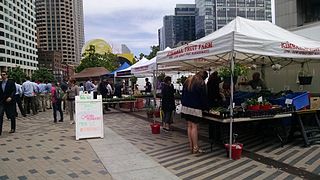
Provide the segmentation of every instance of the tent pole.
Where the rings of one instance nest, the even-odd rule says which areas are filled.
[[[154,89],[153,94],[155,107],[157,105],[156,100],[157,86],[157,81],[158,69],[158,65],[156,62],[156,68],[153,72],[153,79],[154,85]]]
[[[232,152],[233,136],[233,103],[234,87],[234,83],[233,78],[234,76],[235,54],[233,51],[230,56],[230,60],[231,75],[230,92],[230,126],[229,143],[229,159],[231,159]]]

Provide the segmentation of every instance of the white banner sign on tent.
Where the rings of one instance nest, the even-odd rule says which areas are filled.
[[[75,110],[76,136],[76,140],[82,139],[85,138],[93,138],[98,137],[103,138],[104,136],[103,120],[102,101],[102,96],[100,95],[97,96],[97,99],[81,98],[83,96],[84,98],[84,95],[80,96],[76,96],[75,103]],[[90,94],[88,94],[89,98]]]

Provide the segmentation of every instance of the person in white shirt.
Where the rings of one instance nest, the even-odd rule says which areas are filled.
[[[16,104],[17,104],[20,111],[23,117],[26,117],[26,114],[22,105],[22,101],[21,98],[23,93],[22,91],[22,87],[19,83],[15,82],[16,89],[15,100]],[[18,115],[18,113],[16,109],[16,118]]]
[[[22,85],[22,90],[24,97],[24,108],[26,112],[26,114],[30,114],[30,107],[34,116],[36,113],[35,100],[34,95],[35,97],[35,87],[31,81],[30,82],[30,77],[25,78],[27,79]]]

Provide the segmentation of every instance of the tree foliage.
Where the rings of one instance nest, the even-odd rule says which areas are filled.
[[[44,82],[46,81],[51,82],[55,80],[52,72],[50,71],[46,68],[41,68],[35,71],[34,72],[32,75],[32,79],[36,81],[40,81]]]
[[[92,45],[88,48],[90,49],[86,49],[84,55],[83,53],[84,58],[81,61],[80,65],[76,68],[76,72],[80,72],[86,68],[95,67],[103,67],[110,71],[112,71],[116,70],[119,66],[118,58],[115,54],[111,53],[106,53],[102,55],[95,52],[95,46]]]
[[[150,59],[154,58],[157,54],[158,51],[160,51],[160,47],[158,46],[154,46],[156,45],[150,47],[151,51],[150,51],[149,55],[144,55],[146,54],[142,53],[139,54],[139,58],[140,60],[144,57],[150,60]]]
[[[26,76],[26,72],[25,74],[23,71],[20,67],[19,65],[18,67],[16,67],[8,71],[9,78],[14,80],[16,82],[20,84],[21,83],[25,80]]]
[[[140,61],[143,57],[147,57],[146,56],[144,53],[140,53],[139,56]]]
[[[157,54],[158,51],[160,51],[160,47],[158,46],[154,46],[156,45],[150,47],[151,49],[151,51],[148,56],[145,57],[150,60],[150,59],[154,58]]]

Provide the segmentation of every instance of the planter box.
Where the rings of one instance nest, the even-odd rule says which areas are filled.
[[[154,116],[154,112],[147,112],[147,118],[153,118]]]
[[[120,106],[121,108],[128,109],[132,109],[133,107],[133,103],[129,102],[125,103],[121,103]]]
[[[135,107],[138,109],[143,109],[144,108],[144,104],[143,99],[139,98],[139,100],[138,98],[135,104]]]

